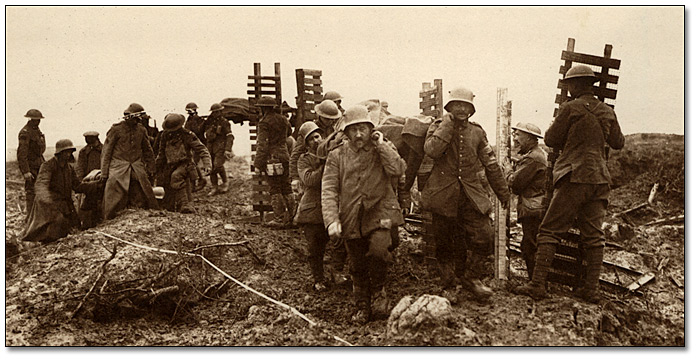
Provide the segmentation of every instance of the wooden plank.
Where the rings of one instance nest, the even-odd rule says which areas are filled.
[[[615,89],[603,88],[596,86],[594,86],[594,94],[597,96],[606,98],[611,99],[616,99],[617,90]],[[558,83],[557,87],[560,89],[564,89],[566,86],[563,81],[564,80],[559,80]]]
[[[655,275],[653,273],[649,272],[643,275],[639,278],[630,284],[626,286],[627,289],[632,292],[636,291],[643,286],[649,282],[655,279]]]
[[[322,76],[322,72],[321,70],[305,69],[301,69],[304,73],[305,75],[312,76]]]
[[[605,73],[595,72],[594,70],[594,74],[602,81],[600,82],[605,81],[606,83],[610,83],[617,84],[619,80],[619,76]],[[565,75],[569,68],[567,68],[564,66],[560,66],[559,74]]]
[[[260,82],[262,83],[247,83],[247,86],[252,87],[272,87],[272,88],[276,87],[276,84],[274,83],[264,83]]]
[[[258,95],[256,94],[263,95],[271,95],[275,96],[277,93],[277,91],[273,90],[261,90],[257,91],[253,90],[249,90],[248,89],[247,94],[251,95],[249,94]]]
[[[266,80],[279,81],[281,77],[277,76],[266,76],[254,75],[252,76],[248,76],[248,79],[262,80]]]
[[[494,268],[495,278],[501,280],[508,280],[509,262],[507,257],[508,241],[507,236],[508,232],[506,220],[506,216],[510,213],[510,205],[503,207],[497,197],[493,197],[493,208],[495,212],[494,225],[495,229],[494,242],[495,249]],[[510,102],[507,101],[507,88],[498,88],[497,91],[496,157],[498,163],[509,162],[510,158],[510,139],[511,127],[510,129],[511,117]]]
[[[429,100],[420,102],[419,107],[419,108],[424,109],[431,106],[436,106],[437,104],[437,100],[435,99],[431,99]]]
[[[422,91],[419,93],[419,97],[423,98],[424,97],[429,97],[437,93],[437,89],[432,89],[428,91]]]
[[[304,85],[304,91],[311,91],[317,93],[321,93],[323,92],[323,88],[322,86],[314,85]]]
[[[304,84],[319,85],[323,84],[322,83],[321,79],[311,78],[304,78],[303,80]]]
[[[619,69],[621,61],[618,59],[607,58],[603,57],[580,53],[576,53],[572,51],[566,51],[566,50],[562,52],[561,59],[567,61],[590,65],[605,67],[613,69]]]

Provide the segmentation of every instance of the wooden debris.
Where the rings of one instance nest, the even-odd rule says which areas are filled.
[[[639,278],[635,281],[626,286],[627,290],[634,292],[649,282],[655,279],[655,274],[649,272],[644,274]]]
[[[681,215],[657,220],[645,224],[642,226],[650,226],[655,225],[668,224],[678,222],[684,222],[684,214]]]
[[[75,316],[80,310],[89,296],[93,291],[99,281],[106,272],[106,265],[112,260],[113,260],[116,255],[117,251],[116,244],[115,244],[108,259],[104,261],[100,269],[100,272],[95,280],[95,281],[87,293],[76,308],[70,315],[69,320],[74,318]]]
[[[680,288],[684,288],[684,287],[683,283],[678,280],[675,276],[671,276],[670,278],[675,285]]]
[[[659,272],[665,267],[669,260],[669,258],[668,257],[664,257],[659,263],[659,264],[657,268],[657,272]]]
[[[652,188],[649,195],[647,200],[644,202],[638,205],[618,213],[612,215],[613,219],[621,216],[641,209],[647,206],[652,206],[658,189],[659,185],[658,183],[655,183]]]

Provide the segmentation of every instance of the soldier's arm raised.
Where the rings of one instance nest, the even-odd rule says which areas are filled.
[[[571,123],[569,119],[571,112],[571,108],[568,104],[564,103],[560,108],[558,115],[545,133],[544,141],[547,146],[558,149],[562,149],[565,145],[568,133]]]
[[[431,124],[428,129],[424,146],[425,153],[430,157],[434,159],[438,159],[442,157],[450,143],[454,132],[454,123],[449,115],[446,115],[443,120],[438,120]]]
[[[324,223],[327,229],[332,224],[340,221],[339,210],[339,194],[341,186],[340,183],[339,156],[339,151],[332,151],[328,156],[323,174],[321,188],[322,186],[321,198],[322,208],[322,212]]]

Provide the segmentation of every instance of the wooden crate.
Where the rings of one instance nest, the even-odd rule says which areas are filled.
[[[260,98],[264,96],[272,96],[276,101],[278,106],[282,104],[280,63],[274,63],[275,76],[261,76],[261,70],[260,63],[254,63],[254,75],[248,77],[249,81],[248,86],[250,88],[247,92],[250,105],[250,109],[257,109],[257,103]],[[268,192],[268,186],[264,176],[256,175],[254,165],[257,135],[257,125],[258,119],[250,122],[250,130],[251,150],[252,152],[250,168],[251,173],[252,193],[251,201],[254,210],[260,212],[261,221],[264,221],[264,212],[273,210],[270,201],[270,196]]]
[[[297,111],[293,135],[296,139],[299,127],[305,122],[315,120],[314,106],[322,102],[323,96],[323,88],[321,78],[322,74],[322,70],[302,69],[296,69],[297,96],[296,99]]]

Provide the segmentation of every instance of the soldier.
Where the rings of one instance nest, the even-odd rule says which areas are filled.
[[[314,281],[313,288],[317,291],[326,290],[328,286],[323,273],[323,260],[327,244],[330,239],[324,225],[321,210],[321,181],[326,160],[316,156],[316,149],[323,139],[322,130],[315,122],[305,122],[300,128],[299,134],[305,143],[306,152],[299,157],[298,172],[302,181],[303,193],[295,220],[297,224],[301,225],[308,243],[309,263]],[[332,252],[333,280],[337,280],[337,275],[342,272],[346,255],[342,253]]]
[[[192,132],[197,136],[201,143],[205,144],[206,142],[204,134],[204,119],[198,115],[197,110],[198,106],[193,102],[191,102],[186,105],[186,110],[188,115],[184,128]],[[194,152],[193,157],[197,172],[198,177],[194,187],[194,191],[202,190],[206,185],[206,179],[201,172],[199,155]]]
[[[333,133],[336,129],[336,125],[342,116],[342,114],[335,103],[330,100],[325,100],[314,107],[317,118],[314,122],[318,128],[322,139],[325,139]],[[300,134],[297,139],[293,150],[290,157],[290,173],[292,189],[299,193],[300,190],[300,176],[297,169],[297,162],[301,155],[307,151],[304,139]]]
[[[226,160],[233,157],[232,149],[234,138],[229,121],[223,117],[222,111],[224,108],[220,103],[214,103],[210,108],[210,114],[206,122],[205,135],[208,150],[211,157],[213,166],[210,176],[212,188],[208,195],[213,196],[220,193],[226,193],[228,190],[228,176],[226,172],[224,164]],[[218,186],[218,176],[221,176],[222,184]]]
[[[381,133],[375,130],[366,107],[359,105],[348,108],[344,131],[349,140],[329,153],[322,179],[322,211],[324,222],[331,238],[342,238],[349,255],[356,311],[353,317],[353,321],[366,324],[370,319],[373,312],[380,315],[388,312],[388,302],[384,286],[388,264],[392,260],[388,249],[391,244],[390,230],[392,226],[403,224],[403,219],[392,184],[392,178],[400,177],[405,170],[405,164],[391,142],[386,141]],[[376,294],[372,299],[373,290]]]
[[[19,143],[17,153],[18,166],[25,180],[25,195],[26,209],[27,215],[32,205],[35,194],[34,189],[34,184],[41,165],[45,161],[43,155],[46,149],[45,139],[44,135],[39,128],[40,121],[44,118],[41,112],[36,109],[31,109],[26,112],[24,117],[29,118],[26,125],[19,131]]]
[[[573,100],[562,104],[557,116],[545,134],[545,144],[550,147],[563,150],[553,166],[553,177],[554,193],[537,235],[537,248],[532,279],[527,285],[517,287],[514,291],[519,294],[525,294],[536,300],[546,297],[545,282],[556,251],[556,245],[561,241],[561,237],[572,227],[576,218],[580,231],[586,265],[583,287],[576,292],[577,296],[588,302],[599,303],[598,281],[602,264],[605,239],[602,224],[607,207],[611,180],[606,161],[605,149],[606,143],[614,149],[622,149],[625,141],[615,114],[611,107],[595,98],[592,87],[598,80],[591,68],[584,65],[577,65],[568,70],[563,80]]]
[[[436,246],[436,255],[444,296],[456,302],[456,296],[452,289],[457,278],[465,289],[469,291],[480,301],[487,301],[494,292],[479,280],[483,273],[484,258],[491,253],[494,233],[489,216],[491,205],[488,194],[478,176],[479,172],[484,169],[490,185],[503,205],[509,201],[509,193],[505,179],[487,139],[485,131],[476,123],[468,121],[475,112],[473,101],[474,95],[469,89],[460,87],[450,91],[450,99],[444,107],[447,112],[442,119],[436,121],[428,128],[424,149],[425,153],[434,160],[434,166],[423,192],[422,199],[427,210],[432,212]],[[471,261],[467,263],[467,250],[471,248]]]
[[[268,225],[274,227],[290,227],[296,206],[289,179],[289,154],[286,141],[290,126],[285,117],[275,111],[276,101],[270,97],[262,97],[256,105],[261,108],[262,116],[257,126],[257,136],[256,153],[254,161],[255,172],[259,174],[266,173],[273,210],[275,217]]]
[[[322,100],[322,101],[329,100],[333,101],[336,105],[341,114],[345,114],[345,110],[341,105],[343,97],[338,92],[334,91],[328,91],[323,95]]]
[[[157,167],[164,170],[162,174],[163,180],[159,183],[165,186],[166,209],[186,213],[194,213],[194,209],[190,206],[191,196],[191,182],[197,179],[196,166],[193,161],[194,154],[198,154],[198,159],[202,160],[203,166],[202,174],[208,174],[211,169],[211,159],[206,147],[202,144],[194,133],[184,128],[185,116],[178,114],[171,113],[166,116],[162,125],[163,131],[159,149],[157,153],[156,162]]]
[[[518,195],[517,213],[518,221],[522,224],[523,236],[521,243],[521,249],[526,265],[529,279],[531,278],[534,265],[534,257],[536,249],[536,238],[539,226],[546,210],[545,198],[546,190],[546,179],[547,157],[545,153],[538,145],[538,139],[542,138],[540,129],[532,123],[519,123],[513,128],[513,145],[517,148],[517,152],[520,156],[513,172],[508,161],[504,166],[506,170],[506,178],[512,193]]]
[[[145,127],[139,121],[144,112],[143,107],[133,102],[124,112],[125,120],[113,125],[108,132],[103,149],[101,167],[101,177],[107,180],[104,193],[104,219],[112,219],[118,211],[130,206],[157,209],[158,205],[153,193],[152,187],[149,179],[155,172],[155,163],[154,156]]]
[[[94,131],[90,131],[83,134],[86,144],[79,152],[76,172],[79,179],[83,180],[94,170],[101,170],[101,155],[103,146],[99,139],[99,133]],[[98,189],[91,192],[85,192],[85,196],[81,202],[79,210],[79,215],[82,228],[85,229],[96,226],[102,219],[102,205],[103,189]],[[92,179],[93,177],[87,178]]]
[[[83,193],[102,186],[101,181],[87,182],[81,182],[70,163],[74,161],[73,153],[76,149],[70,140],[62,139],[57,142],[54,157],[41,165],[35,184],[36,196],[30,210],[26,227],[21,236],[21,240],[30,241],[50,242],[66,236],[73,227],[77,227],[80,223],[73,204],[72,193],[74,191]]]

